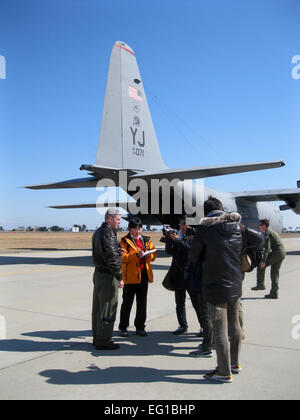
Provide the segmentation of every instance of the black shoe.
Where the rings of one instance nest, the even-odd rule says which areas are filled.
[[[120,336],[123,337],[128,337],[129,336],[128,333],[127,329],[123,329],[125,330],[120,330]]]
[[[256,291],[261,290],[265,290],[265,287],[263,286],[254,286],[256,287],[252,287],[251,290]]]
[[[186,327],[177,327],[179,328],[172,333],[175,335],[180,335],[186,332],[187,332],[188,328]]]
[[[270,295],[265,295],[265,298],[268,299],[278,299],[278,296],[273,295],[269,294]]]
[[[96,350],[113,350],[120,349],[120,348],[119,344],[118,344],[111,342],[109,343],[104,345],[98,346],[96,344]]]
[[[143,337],[147,336],[147,332],[144,330],[138,330],[137,328],[136,333],[136,334]]]

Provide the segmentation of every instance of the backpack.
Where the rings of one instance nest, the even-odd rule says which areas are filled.
[[[240,270],[243,272],[251,272],[261,263],[262,259],[262,252],[260,248],[258,246],[254,247],[248,247],[247,244],[247,236],[245,228],[241,223],[240,225],[243,241],[242,261],[242,265],[244,267]],[[244,263],[246,259],[247,263],[248,264],[243,264]]]
[[[246,251],[247,255],[250,257],[251,261],[251,266],[249,272],[253,271],[261,262],[262,260],[262,251],[257,247],[253,248],[247,248]]]

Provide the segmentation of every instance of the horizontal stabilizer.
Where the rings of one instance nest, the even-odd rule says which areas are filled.
[[[155,179],[166,179],[170,180],[177,179],[181,180],[194,179],[205,178],[240,173],[281,167],[285,165],[283,161],[276,161],[272,162],[254,163],[242,164],[226,165],[206,167],[200,167],[181,169],[165,169],[161,171],[157,171],[149,172],[151,171],[143,172],[132,176],[129,178],[140,178],[148,180]]]
[[[254,171],[281,167],[285,165],[283,161],[276,161],[272,162],[254,163],[244,164],[226,165],[206,167],[201,167],[181,169],[164,169],[160,171],[148,171],[128,170],[127,172],[130,179],[135,178],[141,178],[149,181],[152,179],[166,179],[171,181],[175,179],[183,180],[204,178]],[[99,165],[82,165],[80,169],[90,171],[92,176],[84,178],[73,179],[61,182],[27,186],[24,188],[33,189],[53,189],[76,188],[83,188],[96,187],[99,180],[103,178],[107,178],[115,181],[117,186],[119,172],[121,169],[98,166]]]
[[[65,181],[55,183],[43,184],[30,186],[26,186],[23,188],[33,189],[37,190],[40,189],[53,189],[74,188],[81,188],[96,187],[98,179],[94,177],[89,177],[87,178],[83,178],[73,179]]]
[[[123,170],[119,168],[103,167],[105,166],[83,164],[85,165],[81,165],[80,170],[84,170],[89,171],[91,176],[86,178],[71,179],[66,181],[29,186],[25,186],[24,188],[33,189],[52,189],[75,188],[87,188],[96,187],[98,181],[104,178],[114,181],[117,185],[118,181],[119,171]],[[137,173],[137,171],[133,170],[127,170],[129,176]]]
[[[96,176],[100,178],[117,179],[117,177],[120,171],[127,171],[128,175],[135,175],[139,170],[124,169],[118,168],[103,167],[103,166],[87,164],[83,164],[82,166],[81,164],[80,170],[85,170],[90,172],[90,174]]]

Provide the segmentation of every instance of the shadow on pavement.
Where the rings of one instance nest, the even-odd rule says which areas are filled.
[[[22,353],[39,352],[47,352],[69,350],[90,352],[94,357],[117,356],[148,356],[157,355],[179,357],[186,357],[190,351],[198,347],[202,340],[194,334],[190,333],[180,336],[176,336],[168,331],[157,331],[149,332],[147,337],[142,337],[138,336],[134,333],[127,338],[123,338],[116,335],[113,338],[115,342],[120,344],[120,349],[113,351],[98,351],[91,345],[92,339],[90,330],[78,331],[63,331],[41,331],[24,333],[23,336],[46,339],[49,341],[39,341],[27,339],[8,339],[0,341],[0,352],[18,352]],[[90,341],[85,340],[90,336]],[[72,341],[81,339],[83,341]],[[185,353],[180,352],[184,349]]]
[[[288,251],[287,250],[286,255],[299,256],[300,255],[300,251]]]
[[[66,370],[47,370],[40,372],[40,375],[47,378],[47,383],[58,385],[89,385],[121,383],[146,383],[165,382],[187,384],[216,384],[202,378],[201,376],[209,371],[193,370],[178,370],[159,369],[146,367],[126,366],[116,366],[102,369],[95,365],[91,365],[86,368],[88,369],[77,372],[70,372]],[[190,379],[178,376],[185,376],[187,375],[195,375],[195,378]]]
[[[92,255],[81,256],[65,257],[52,256],[54,257],[38,257],[26,256],[6,255],[4,256],[0,256],[0,266],[7,265],[36,265],[44,265],[42,264],[61,266],[78,266],[93,267]],[[155,270],[162,270],[169,269],[170,265],[159,265],[154,262],[151,267]],[[163,250],[158,250],[158,258],[162,258],[166,256]],[[77,249],[72,251],[82,251]],[[54,248],[50,250],[55,250]],[[66,251],[71,251],[70,249]],[[82,250],[84,251],[89,251],[87,250]]]
[[[0,266],[7,265],[27,265],[25,264],[32,265],[44,265],[67,266],[74,266],[93,267],[92,256],[65,257],[59,258],[55,257],[51,258],[35,257],[13,256],[0,256]]]
[[[40,252],[47,251],[92,251],[92,249],[90,248],[56,248],[54,247],[50,248],[40,247],[36,248],[32,247],[23,247],[17,248],[13,247],[15,248],[8,248],[11,250],[15,250],[19,252],[22,251],[26,252],[29,251],[42,251]]]

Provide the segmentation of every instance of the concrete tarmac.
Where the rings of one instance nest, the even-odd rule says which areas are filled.
[[[135,336],[133,307],[129,339],[118,337],[118,317],[115,326],[115,341],[121,344],[121,349],[108,352],[95,350],[91,343],[92,264],[90,251],[50,251],[0,255],[0,400],[31,399],[167,400],[240,399],[300,399],[300,238],[285,238],[284,242],[287,250],[287,256],[281,270],[279,300],[264,300],[265,292],[255,292],[250,290],[255,283],[255,273],[247,274],[244,284],[243,306],[244,310],[246,337],[242,347],[241,357],[242,373],[233,376],[233,384],[223,384],[205,381],[203,375],[216,367],[216,355],[209,359],[194,359],[189,356],[189,352],[195,349],[201,341],[197,336],[199,326],[189,298],[187,302],[188,333],[175,337],[171,332],[177,328],[174,298],[174,293],[166,291],[160,284],[170,264],[170,260],[161,249],[159,257],[153,265],[155,282],[149,286],[148,304],[147,337]],[[266,284],[269,293],[270,282],[268,269]],[[120,290],[119,309],[122,298]]]

